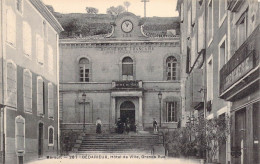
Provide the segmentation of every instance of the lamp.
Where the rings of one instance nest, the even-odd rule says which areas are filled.
[[[160,114],[159,119],[159,127],[161,127],[161,104],[162,94],[160,90],[158,94],[159,104],[159,116]]]

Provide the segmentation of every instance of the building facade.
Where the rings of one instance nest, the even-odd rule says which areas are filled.
[[[179,49],[179,37],[163,37],[153,38],[146,35],[143,28],[140,18],[131,13],[126,12],[118,16],[112,24],[112,32],[106,36],[74,39],[60,39],[60,46],[60,109],[61,131],[72,130],[76,130],[81,131],[85,120],[86,133],[95,133],[95,122],[98,117],[102,120],[102,132],[114,132],[115,124],[119,117],[124,121],[128,117],[134,130],[135,124],[137,132],[151,129],[153,118],[156,118],[157,122],[164,128],[176,128],[182,117],[180,88],[181,66],[182,64]],[[160,104],[158,97],[158,92],[162,92],[162,99]],[[86,95],[86,100],[81,99],[84,92]]]
[[[58,147],[58,75],[59,70],[57,63],[59,57],[58,52],[59,32],[63,30],[59,23],[40,0],[1,0],[1,46],[0,50],[1,64],[1,78],[0,82],[1,88],[0,96],[1,114],[1,162],[6,163],[22,163],[37,159],[47,155],[52,155],[57,153]]]
[[[257,0],[247,1],[223,0],[179,0],[177,7],[180,14],[181,24],[181,54],[186,57],[186,77],[183,82],[186,91],[184,104],[187,118],[202,116],[209,120],[215,117],[220,117],[229,116],[231,124],[231,133],[226,142],[218,145],[218,152],[215,160],[221,163],[242,163],[248,161],[255,163],[259,162],[257,156],[259,156],[259,146],[258,142],[259,136],[259,116],[253,117],[252,113],[259,114],[259,105],[255,102],[259,101],[259,80],[253,78],[240,85],[238,80],[242,80],[247,77],[246,73],[253,73],[254,77],[259,77],[259,55],[256,44],[259,44],[259,30],[257,31],[259,23],[259,19],[253,19],[259,17],[259,4]],[[244,131],[243,137],[238,137],[241,132],[242,126],[252,130]],[[253,107],[246,112],[249,112],[246,117],[245,103]],[[234,113],[240,109],[243,110],[242,114],[235,117]],[[252,85],[254,92],[245,89]],[[237,152],[241,152],[242,156],[237,156]],[[252,38],[250,41],[246,41],[247,37]],[[252,53],[248,52],[251,47]],[[246,124],[243,118],[248,121]],[[248,48],[249,43],[246,42],[250,42],[250,48]],[[253,56],[247,59],[249,55]]]
[[[230,18],[229,29],[230,33],[229,38],[230,56],[225,64],[221,68],[219,71],[220,76],[219,93],[220,98],[232,103],[231,108],[231,151],[232,155],[231,162],[236,164],[251,163],[260,163],[260,146],[259,142],[260,138],[260,110],[259,103],[260,99],[259,80],[260,75],[259,72],[259,60],[260,50],[259,45],[260,41],[259,16],[260,2],[255,0],[247,1],[228,1],[227,9],[230,13]],[[236,152],[241,152],[238,157]]]

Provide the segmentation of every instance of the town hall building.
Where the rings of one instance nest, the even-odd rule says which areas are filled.
[[[181,72],[182,58],[180,52],[180,47],[179,36],[149,37],[147,33],[143,29],[143,25],[139,17],[129,12],[125,12],[117,17],[111,24],[113,31],[109,34],[101,36],[94,36],[87,38],[69,38],[60,40],[60,119],[61,133],[67,130],[80,131],[84,128],[86,133],[95,133],[96,119],[100,118],[102,122],[102,133],[114,132],[115,122],[120,118],[124,121],[128,118],[131,124],[135,126],[137,131],[149,131],[152,127],[153,118],[164,128],[174,129],[180,125],[182,119],[181,96],[181,86],[180,82],[182,71]]]

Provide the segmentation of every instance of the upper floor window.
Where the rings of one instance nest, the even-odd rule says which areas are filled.
[[[208,3],[208,7],[207,22],[207,39],[208,45],[209,45],[213,38],[213,0],[210,0]]]
[[[237,27],[237,48],[238,48],[243,44],[247,37],[248,29],[248,19],[247,10],[240,18],[237,23],[236,25]]]
[[[198,52],[199,52],[203,49],[205,48],[205,27],[204,29],[205,25],[204,27],[205,23],[204,18],[205,18],[204,14],[198,17],[198,35],[197,40],[198,48]]]
[[[177,102],[167,102],[166,105],[166,116],[167,114],[166,118],[166,122],[177,122]]]
[[[123,58],[122,63],[122,72],[123,80],[133,80],[133,62],[132,58],[128,57],[124,57],[126,58]]]
[[[177,59],[175,57],[171,56],[167,58],[166,60],[167,70],[166,69],[167,73],[166,71],[167,75],[167,80],[177,80]]]
[[[197,4],[197,0],[192,0],[192,19],[191,17],[192,21],[191,19],[192,23],[192,27],[195,23],[196,16]]]
[[[48,85],[48,117],[50,118],[54,118],[54,99],[53,86],[50,82]]]
[[[190,7],[188,11],[188,15],[187,22],[188,20],[187,25],[187,36],[190,37],[191,31],[191,11]]]
[[[227,53],[226,50],[227,50],[226,43],[226,38],[225,36],[219,44],[219,68],[220,70],[223,66],[223,65],[227,63],[228,59]]]
[[[21,116],[17,116],[15,119],[15,139],[16,151],[23,152],[25,149],[25,119]]]
[[[32,113],[32,75],[30,71],[28,70],[24,70],[23,78],[24,84],[23,82],[24,88],[23,86],[24,90],[24,110],[27,112]]]
[[[219,26],[222,24],[225,18],[227,9],[227,0],[219,0]]]
[[[207,64],[207,99],[208,101],[213,99],[213,61],[212,56],[211,56],[208,61]]]
[[[16,9],[21,13],[22,13],[23,7],[23,0],[16,0]]]
[[[53,50],[51,46],[49,44],[48,49],[48,62],[49,72],[53,72],[53,64],[54,66],[53,59],[54,56],[53,55]]]
[[[44,39],[48,39],[48,30],[46,21],[43,21],[43,33]]]
[[[54,129],[51,125],[48,129],[48,146],[54,146]]]
[[[12,9],[11,8],[7,10],[6,21],[7,21],[6,26],[7,26],[6,29],[6,41],[11,45],[15,47],[16,45],[16,16]]]
[[[82,58],[79,60],[80,76],[80,82],[89,82],[90,80],[90,64],[88,59],[86,58]]]
[[[44,64],[44,42],[41,36],[40,35],[36,35],[36,51],[37,59],[38,63],[43,64]]]
[[[17,74],[16,65],[12,62],[7,62],[7,104],[11,106],[16,107],[17,105]]]
[[[181,21],[182,23],[184,19],[184,4],[182,3],[180,7],[180,11]]]
[[[30,25],[26,22],[23,22],[23,52],[26,54],[24,55],[31,56],[32,48],[32,36],[31,29]]]
[[[37,115],[41,115],[40,116],[44,114],[44,83],[42,78],[40,77],[38,77],[37,80]]]

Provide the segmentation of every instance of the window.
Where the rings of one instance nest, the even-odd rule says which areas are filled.
[[[208,10],[207,25],[207,37],[208,47],[211,42],[213,37],[213,0],[210,0],[208,4]]]
[[[30,71],[28,70],[24,70],[23,78],[24,84],[23,82],[24,88],[23,86],[24,92],[24,108],[25,112],[33,113],[32,112],[32,75]]]
[[[177,80],[177,61],[175,57],[171,56],[166,59],[167,71],[167,80]]]
[[[188,11],[188,15],[187,22],[188,20],[187,24],[188,28],[187,26],[188,29],[187,30],[187,36],[189,37],[191,33],[191,9],[189,9]]]
[[[48,126],[48,146],[54,146],[54,129],[51,125],[49,128]]]
[[[194,63],[197,55],[196,44],[196,40],[195,36],[197,35],[194,35],[191,39],[191,60],[190,58],[191,62],[191,66],[193,66]]]
[[[7,10],[7,17],[6,15],[7,20],[5,21],[7,21],[6,26],[7,24],[6,31],[6,36],[7,34],[6,39],[7,43],[8,43],[13,46],[15,47],[16,45],[16,16],[12,9],[11,8]]]
[[[204,19],[204,15],[200,15],[202,16],[199,16],[198,21],[198,34],[197,38],[198,46],[198,52],[199,52],[203,49],[205,48],[205,37],[204,39],[205,35],[205,26],[204,21],[205,23]]]
[[[17,105],[17,75],[16,66],[13,62],[9,61],[11,62],[7,62],[7,104],[13,107],[16,107]]]
[[[23,8],[22,10],[23,6],[23,0],[16,0],[16,8],[21,14],[22,12]]]
[[[133,80],[133,60],[129,57],[125,57],[124,59],[123,57],[122,64],[122,72],[123,80]]]
[[[15,135],[16,151],[19,152],[24,152],[25,148],[25,121],[23,117],[21,116],[17,116],[15,119]]]
[[[183,22],[184,18],[184,4],[182,2],[180,10],[181,19],[181,22]]]
[[[23,52],[26,54],[24,55],[31,56],[32,48],[32,38],[31,29],[30,25],[26,22],[23,22]]]
[[[197,0],[192,0],[192,25],[196,24],[195,23],[196,13],[196,6]]]
[[[50,82],[48,85],[48,117],[50,118],[54,118],[54,97],[53,86]]]
[[[219,68],[220,70],[223,66],[223,65],[227,63],[228,59],[228,57],[226,51],[227,47],[226,49],[226,37],[223,37],[222,41],[219,43]]]
[[[186,65],[186,73],[189,73],[191,65],[191,59],[190,61],[191,56],[191,52],[189,47],[187,47],[187,52]]]
[[[81,58],[79,62],[80,72],[80,82],[89,82],[90,80],[90,64],[88,59],[86,58]]]
[[[44,39],[46,39],[47,41],[48,37],[48,30],[47,26],[46,21],[43,21],[43,33]]]
[[[53,60],[53,50],[51,46],[49,44],[48,49],[48,62],[49,72],[53,72],[53,63],[54,65]]]
[[[43,40],[40,35],[36,35],[36,49],[37,59],[38,63],[43,64],[44,62],[44,44]]]
[[[226,16],[227,6],[227,0],[219,0],[219,25],[220,27],[223,22]]]
[[[37,80],[37,113],[40,117],[41,116],[44,114],[44,83],[42,78],[40,77],[38,77]]]
[[[167,102],[166,105],[167,110],[166,115],[167,113],[166,122],[177,122],[177,102]]]
[[[213,61],[212,56],[211,56],[208,61],[207,64],[207,99],[208,101],[213,99]]]
[[[247,12],[245,12],[238,21],[237,24],[237,48],[238,48],[243,44],[247,37],[247,31],[248,33],[247,29],[248,31],[247,27],[248,29],[247,24],[248,26]]]

